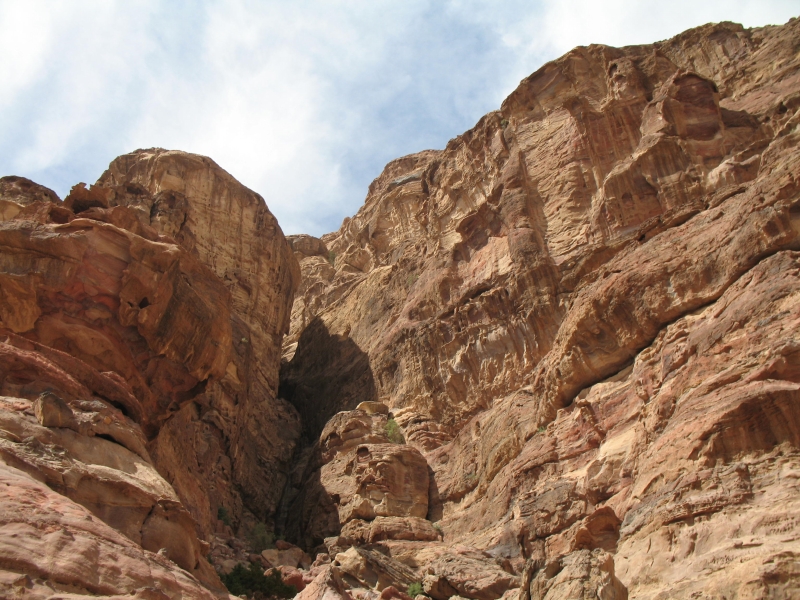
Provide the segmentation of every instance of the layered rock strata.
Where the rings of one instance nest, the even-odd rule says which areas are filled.
[[[85,192],[88,203],[130,207],[143,225],[173,239],[217,275],[230,296],[231,351],[221,377],[211,379],[194,402],[184,407],[169,423],[152,449],[154,458],[208,534],[214,527],[218,507],[225,507],[235,526],[241,522],[243,508],[260,520],[270,520],[279,501],[289,463],[301,427],[295,410],[277,397],[279,360],[282,336],[288,329],[292,298],[299,281],[299,268],[277,223],[261,197],[245,187],[206,157],[152,148],[116,158],[94,186]]]
[[[208,598],[228,595],[208,560],[210,534],[221,526],[217,516],[226,510],[236,527],[268,518],[275,506],[300,428],[295,410],[275,398],[280,337],[286,326],[297,266],[282,234],[260,198],[242,186],[207,159],[173,151],[136,152],[134,156],[159,156],[174,185],[178,171],[186,176],[188,197],[175,191],[152,193],[138,183],[76,187],[63,203],[51,191],[19,177],[0,180],[0,464],[6,483],[0,549],[3,593],[45,598],[60,593],[133,597]],[[249,246],[243,249],[216,248],[209,243],[211,218],[218,226],[241,230]],[[217,265],[237,261],[247,269],[241,280],[252,287],[246,295],[204,263]],[[214,202],[227,202],[228,221],[211,214]]]
[[[284,237],[262,200],[204,157],[155,148],[117,158],[94,186],[77,185],[63,204],[53,192],[19,176],[0,178],[0,595],[11,597],[213,598],[227,595],[206,556],[221,560],[224,573],[245,560],[278,570],[308,598],[402,598],[414,583],[433,599],[544,598],[791,597],[800,594],[800,189],[800,56],[800,20],[747,31],[731,23],[705,26],[650,46],[578,48],[527,77],[500,107],[441,151],[427,151],[391,162],[371,186],[364,207],[332,235]],[[282,541],[258,555],[218,515],[243,533],[257,520],[271,521],[302,549]]]
[[[363,208],[331,235],[291,239],[303,275],[284,348],[281,390],[304,418],[304,432],[317,446],[300,456],[306,461],[325,444],[326,420],[365,401],[385,403],[410,446],[420,452],[430,468],[427,515],[444,534],[440,542],[372,537],[373,525],[339,522],[340,534],[326,542],[331,553],[379,547],[383,555],[410,568],[432,597],[494,598],[518,592],[529,598],[713,596],[787,597],[800,592],[796,506],[800,434],[798,253],[800,249],[800,61],[796,52],[800,20],[749,31],[728,22],[696,29],[650,46],[578,48],[526,78],[501,106],[441,151],[427,151],[391,162],[371,186]],[[286,529],[304,543],[328,536],[335,522],[316,517],[350,505],[333,491],[311,502],[300,493],[295,475]],[[467,583],[494,569],[499,573],[479,589]],[[353,553],[333,563],[356,564]]]

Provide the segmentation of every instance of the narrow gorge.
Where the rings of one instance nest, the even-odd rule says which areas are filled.
[[[443,148],[393,160],[371,184],[361,210],[323,237],[284,234],[262,199],[205,156],[147,148],[116,158],[93,185],[77,184],[66,198],[20,176],[0,178],[0,482],[0,597],[29,599],[123,598],[148,600],[228,598],[233,573],[269,572],[308,600],[472,599],[479,600],[800,598],[800,18],[783,25],[749,29],[731,23],[709,24],[652,45],[579,47],[528,76],[500,107]]]

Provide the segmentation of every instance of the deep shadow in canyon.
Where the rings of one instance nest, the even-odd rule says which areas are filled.
[[[308,446],[316,441],[328,420],[338,412],[353,409],[361,402],[377,400],[377,392],[373,374],[367,354],[350,338],[330,333],[322,319],[318,317],[311,321],[300,337],[296,352],[292,360],[281,364],[279,396],[293,405],[298,411],[302,420],[302,433],[301,446]]]

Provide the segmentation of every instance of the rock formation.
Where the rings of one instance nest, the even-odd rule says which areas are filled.
[[[371,185],[363,208],[331,235],[284,237],[262,199],[205,157],[154,148],[118,157],[94,185],[77,184],[63,203],[52,191],[21,177],[0,178],[0,595],[11,598],[211,598],[227,596],[220,577],[251,563],[296,586],[300,598],[408,600],[420,592],[433,599],[787,598],[800,595],[800,57],[800,19],[781,26],[747,30],[730,23],[705,26],[649,46],[577,48],[524,80],[502,105],[440,151],[426,151],[393,161]]]
[[[49,190],[21,178],[5,177],[0,183],[3,219],[0,223],[0,460],[7,483],[0,548],[3,590],[46,597],[58,592],[145,597],[213,597],[225,590],[207,559],[221,508],[244,530],[274,512],[300,429],[295,410],[276,398],[280,344],[297,278],[297,267],[287,243],[262,200],[207,159],[178,152],[142,151],[116,160],[97,186],[77,185],[63,203]],[[103,562],[100,572],[92,569],[92,555]],[[225,235],[245,241],[238,246],[228,244]],[[234,262],[242,271],[227,278]],[[26,538],[23,547],[10,539]],[[136,170],[146,163],[153,171]]]
[[[170,236],[215,273],[230,295],[231,354],[222,377],[211,379],[199,399],[183,408],[181,414],[171,420],[153,450],[154,459],[160,464],[207,533],[212,529],[217,507],[225,506],[237,524],[245,507],[260,520],[270,519],[278,503],[301,424],[292,406],[276,397],[282,337],[288,328],[293,293],[299,282],[299,268],[277,223],[261,197],[242,185],[206,157],[156,149],[139,151],[116,158],[91,190],[110,204],[132,207],[142,224],[151,226],[162,235]],[[215,480],[210,487],[211,503],[204,501],[211,473]]]
[[[403,587],[363,557],[374,550],[410,569],[431,597],[497,598],[506,593],[535,598],[773,597],[800,594],[797,504],[800,433],[800,150],[800,59],[796,52],[800,20],[749,31],[730,23],[704,26],[657,44],[617,49],[603,46],[578,48],[526,78],[502,105],[440,151],[426,151],[391,162],[371,185],[364,206],[337,231],[318,240],[304,235],[289,239],[303,271],[283,352],[281,393],[299,410],[310,449],[301,454],[287,492],[286,532],[304,545],[324,539],[332,560],[355,587]],[[427,517],[442,533],[442,539],[414,539],[410,522],[385,535],[368,507],[357,516],[351,510],[353,495],[326,481],[328,468],[339,486],[358,486],[358,452],[369,451],[376,430],[355,407],[364,401],[385,403],[409,446],[419,451],[430,469]],[[342,467],[324,458],[331,431],[346,421],[350,447]]]

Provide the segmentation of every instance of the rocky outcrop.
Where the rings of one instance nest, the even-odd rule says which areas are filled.
[[[168,422],[151,449],[154,458],[207,534],[214,529],[218,507],[224,507],[236,526],[248,513],[260,520],[269,520],[277,506],[300,427],[294,408],[277,398],[279,360],[282,336],[288,328],[292,297],[299,280],[299,270],[291,249],[262,198],[239,183],[208,158],[182,152],[155,149],[139,151],[119,157],[89,190],[77,187],[71,194],[84,204],[130,208],[141,225],[173,239],[217,275],[230,297],[231,350],[221,376],[210,379],[196,400]],[[211,471],[219,475],[209,479]]]
[[[173,191],[154,194],[135,182],[106,187],[77,185],[63,203],[47,189],[20,178],[3,178],[0,188],[3,209],[0,236],[0,456],[21,483],[26,477],[48,487],[41,500],[17,506],[19,514],[3,517],[11,531],[18,527],[68,532],[64,542],[31,536],[28,555],[4,541],[3,581],[25,593],[49,595],[69,589],[77,593],[138,597],[150,594],[199,598],[227,594],[208,560],[212,532],[220,529],[219,513],[247,533],[247,520],[266,519],[275,508],[285,467],[300,431],[295,410],[275,398],[281,336],[286,324],[297,269],[286,242],[260,198],[245,189],[205,158],[161,151],[174,166],[183,162],[198,167],[186,176],[196,186],[211,185],[204,196],[189,185],[187,198]],[[233,228],[236,218],[251,248],[265,252],[254,259],[208,244],[212,204],[218,200],[242,207],[238,215],[231,210],[217,224]],[[245,265],[252,294],[244,295],[204,263],[217,266],[226,260]],[[73,512],[84,512],[107,529],[73,530]],[[40,512],[53,503],[62,507],[40,524]],[[166,209],[184,210],[180,229],[169,230],[177,214]],[[133,199],[157,207],[145,215]],[[90,570],[93,560],[105,561],[99,574]],[[128,557],[114,567],[115,550]]]
[[[318,443],[307,452],[304,469],[298,472],[288,494],[292,503],[287,519],[290,537],[301,539],[306,547],[320,546],[325,538],[345,534],[346,546],[364,539],[410,539],[420,536],[436,539],[436,535],[431,536],[432,526],[420,524],[428,513],[428,465],[421,453],[413,447],[390,441],[387,431],[388,419],[381,411],[374,411],[378,402],[364,407],[373,410],[372,414],[362,409],[337,414],[325,427]],[[350,536],[341,528],[349,526]]]
[[[148,441],[157,438],[164,422],[211,377],[223,377],[230,352],[229,296],[223,285],[191,255],[139,225],[125,229],[125,210],[90,209],[78,216],[54,201],[24,204],[13,218],[0,223],[0,261],[3,284],[0,337],[0,453],[5,464],[50,487],[63,506],[80,505],[128,539],[139,552],[130,569],[142,569],[134,563],[148,564],[143,551],[159,552],[212,589],[222,591],[222,585],[205,558],[208,548],[198,537],[197,524],[170,485],[153,466]],[[66,555],[42,573],[30,571],[24,562],[7,568],[21,576],[43,576],[48,585],[69,583],[72,561],[82,561],[80,552]],[[112,577],[96,593],[131,592]],[[37,528],[35,504],[14,517]],[[32,547],[30,560],[49,549]],[[94,591],[83,578],[74,585]],[[117,542],[107,542],[109,553]],[[57,524],[58,514],[47,517]]]
[[[301,454],[303,473],[319,458],[328,419],[348,420],[359,401],[385,403],[410,446],[418,450],[430,467],[427,515],[443,533],[442,540],[371,539],[374,520],[330,519],[310,529],[330,531],[329,551],[377,543],[387,555],[409,567],[432,595],[494,598],[518,588],[528,597],[657,597],[712,592],[722,596],[773,597],[798,593],[794,471],[800,459],[797,252],[800,248],[800,113],[800,64],[795,48],[800,20],[781,26],[747,30],[730,23],[704,26],[658,44],[617,49],[601,46],[576,49],[526,78],[501,106],[441,151],[427,151],[393,161],[371,185],[363,208],[332,234],[292,241],[303,275],[284,346],[281,391],[303,416],[306,436],[318,446]],[[308,544],[309,500],[301,489],[291,502],[287,532]],[[312,501],[334,508],[348,503],[330,486]],[[448,570],[464,552],[482,565]],[[467,587],[496,568],[500,583]],[[343,466],[335,476],[341,484],[351,473]]]
[[[537,598],[544,600],[552,599],[571,598],[613,600],[627,600],[628,592],[620,580],[615,576],[613,557],[603,550],[581,550],[558,558],[540,569],[531,583],[521,590],[521,597],[530,599]],[[531,570],[530,575],[534,574]]]
[[[221,596],[210,591],[168,558],[167,553],[148,552],[126,536],[106,524],[85,508],[63,496],[30,475],[5,463],[5,454],[0,466],[0,557],[0,594],[6,598],[30,598],[35,600],[59,597],[169,598],[174,597],[211,600]]]

